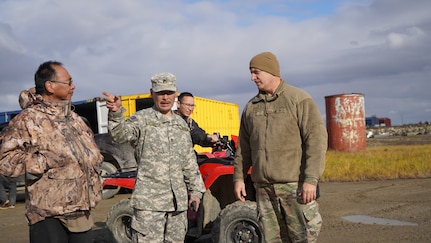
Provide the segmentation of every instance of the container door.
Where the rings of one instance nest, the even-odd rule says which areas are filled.
[[[106,101],[102,100],[104,101],[96,101],[96,107],[98,126],[98,132],[101,133],[107,133],[108,131],[108,109],[106,106]]]

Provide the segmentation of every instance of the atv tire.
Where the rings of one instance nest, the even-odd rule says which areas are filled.
[[[108,214],[106,223],[116,242],[127,243],[132,243],[132,232],[131,223],[133,212],[133,208],[129,205],[130,199],[123,199],[112,207]]]
[[[104,176],[116,173],[117,172],[117,168],[112,163],[104,161],[101,165],[101,169],[102,171],[101,176]],[[113,197],[120,191],[121,187],[117,186],[118,187],[112,186],[108,186],[110,187],[105,187],[102,192],[102,198],[104,199],[108,199]],[[102,184],[103,182],[103,177],[101,177],[102,179]]]
[[[227,206],[221,211],[212,228],[212,239],[214,243],[220,242],[229,243],[249,242],[256,243],[263,243],[263,235],[258,223],[257,212],[257,207],[255,202],[249,201],[243,202],[237,201]]]

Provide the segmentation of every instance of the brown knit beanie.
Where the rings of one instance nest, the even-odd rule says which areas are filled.
[[[276,57],[273,53],[269,52],[264,52],[259,54],[258,54],[251,59],[250,64],[250,68],[256,68],[260,70],[265,71],[275,76],[280,77],[280,70],[279,63]]]

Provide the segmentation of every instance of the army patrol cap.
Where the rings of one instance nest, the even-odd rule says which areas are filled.
[[[153,92],[169,91],[173,91],[175,92],[177,91],[176,82],[176,78],[173,74],[169,73],[157,73],[159,74],[155,74],[151,77],[152,87]]]

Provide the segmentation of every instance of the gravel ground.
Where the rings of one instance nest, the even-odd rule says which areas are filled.
[[[431,178],[425,179],[414,179],[379,181],[333,183],[322,183],[322,196],[320,200],[321,212],[324,220],[319,242],[431,242]],[[353,216],[354,223],[343,217]]]

